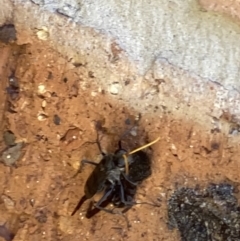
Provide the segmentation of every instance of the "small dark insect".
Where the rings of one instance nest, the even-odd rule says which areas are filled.
[[[134,199],[138,184],[151,175],[151,162],[147,154],[141,150],[157,142],[161,138],[159,138],[154,141],[129,153],[121,147],[121,141],[119,141],[119,149],[113,154],[105,154],[102,150],[98,139],[97,142],[98,147],[103,156],[102,160],[98,164],[91,161],[83,160],[82,163],[94,164],[95,168],[87,180],[84,189],[85,194],[81,199],[71,215],[74,215],[86,200],[92,198],[95,194],[103,191],[103,195],[98,202],[94,204],[91,201],[85,217],[90,218],[101,210],[111,213],[117,213],[112,209],[107,209],[106,207],[110,202],[117,208],[124,208],[121,214],[129,210],[133,205],[137,204]]]

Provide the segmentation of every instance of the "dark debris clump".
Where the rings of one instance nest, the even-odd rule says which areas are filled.
[[[180,232],[182,241],[240,241],[240,209],[236,198],[233,194],[233,187],[229,184],[223,183],[221,184],[211,184],[205,189],[201,190],[198,188],[183,188],[176,190],[169,200],[168,203],[169,228],[177,228]]]
[[[0,26],[0,41],[7,44],[7,43],[12,42],[16,40],[16,30],[14,25],[12,24],[6,24],[2,26]]]

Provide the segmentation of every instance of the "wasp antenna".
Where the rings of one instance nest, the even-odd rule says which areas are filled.
[[[106,155],[103,151],[101,147],[99,135],[98,131],[97,133],[97,138],[96,143],[101,154],[104,156]]]
[[[158,137],[158,138],[151,142],[147,144],[132,151],[127,154],[128,155],[130,155],[137,152],[150,146],[154,144],[160,140],[160,137]]]
[[[118,147],[120,151],[122,148],[121,139],[118,143]]]
[[[129,173],[129,164],[127,160],[127,156],[124,154],[123,156],[125,164],[125,171],[128,176]]]
[[[148,147],[149,146],[153,145],[154,144],[160,140],[160,137],[158,137],[158,138],[151,142],[147,144],[132,151],[128,153],[123,155],[124,160],[125,164],[125,171],[128,176],[129,170],[129,164],[127,160],[127,156],[128,156],[141,150]]]

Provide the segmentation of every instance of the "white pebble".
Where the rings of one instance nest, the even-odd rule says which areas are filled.
[[[109,90],[111,94],[116,95],[119,93],[120,85],[118,82],[113,82],[115,83],[112,83]]]
[[[40,94],[44,94],[46,92],[46,88],[45,85],[41,84],[38,86],[38,93]]]
[[[43,100],[42,103],[42,108],[45,108],[47,104],[46,100]]]
[[[177,150],[176,146],[173,144],[171,144],[171,149],[173,150]]]
[[[40,30],[36,32],[38,39],[46,41],[48,39],[49,35],[48,29],[46,27],[41,27],[43,28],[39,29]]]
[[[48,118],[47,117],[45,114],[41,113],[39,113],[37,117],[38,120],[40,121],[44,121]]]
[[[92,98],[93,97],[97,96],[97,92],[93,91],[91,93]]]

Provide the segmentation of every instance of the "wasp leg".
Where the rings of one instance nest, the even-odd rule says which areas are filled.
[[[111,201],[109,200],[113,191],[113,187],[114,189],[113,185],[103,196],[94,206],[96,206],[94,207],[96,208],[91,210],[91,207],[89,207],[86,215],[87,218],[91,218],[93,215],[101,210],[105,210],[104,211],[108,210],[107,212],[110,212],[108,211],[110,210],[104,208],[105,206],[106,208],[107,204]],[[98,209],[99,211],[98,211],[94,209]]]
[[[129,210],[130,210],[133,205],[131,206],[129,206],[123,209],[122,212],[123,214],[127,212]]]
[[[121,139],[118,143],[118,146],[119,150],[123,150],[122,149]]]
[[[95,166],[99,165],[98,164],[92,161],[84,160],[82,160],[81,163],[80,167],[78,171],[78,174],[80,172],[81,174],[84,164],[90,164]]]
[[[91,201],[88,208],[86,216],[88,219],[92,217],[97,214],[97,213],[101,211],[101,209],[94,207],[92,210],[92,208],[94,205],[95,204]],[[101,206],[102,208],[106,207],[110,202],[111,201],[107,200],[105,201],[101,204]]]
[[[97,163],[90,161],[86,160],[82,160],[81,163],[81,164],[76,173],[77,174],[73,174],[75,175],[71,178],[75,178],[78,174],[82,172],[83,166],[85,163],[90,164],[96,166],[97,166]]]
[[[125,198],[123,185],[121,183],[120,185],[120,195],[121,201],[124,205],[129,207],[130,208],[137,203],[134,202],[132,201],[127,201]]]
[[[118,214],[124,217],[125,220],[127,224],[127,227],[130,228],[131,226],[129,221],[125,215],[124,215],[122,211],[118,211],[114,209],[116,208],[110,209],[105,208],[110,202],[111,201],[111,197],[110,195],[114,189],[113,185],[110,190],[94,205],[96,207],[91,212],[95,214],[96,213],[100,211],[104,211],[108,213],[114,214]],[[127,203],[124,198],[124,192],[122,184],[120,183],[121,188],[120,191],[121,200],[124,204]],[[131,206],[127,208],[130,209],[132,205]]]
[[[98,130],[97,132],[97,138],[96,143],[101,154],[104,156],[106,155],[103,151],[101,147],[99,135]]]
[[[137,186],[139,184],[134,182],[133,182],[130,180],[129,179],[125,173],[122,173],[123,176],[127,182],[134,186]]]
[[[143,204],[152,206],[156,207],[160,207],[160,204],[155,203],[153,202],[154,203],[146,202],[140,202],[130,201],[126,201],[122,200],[122,202],[123,202],[126,207],[127,205],[126,211],[124,211],[125,209],[122,211],[124,212],[128,211],[128,208],[129,210],[132,206],[137,205]]]
[[[152,202],[154,203],[146,202],[142,202],[130,201],[126,201],[123,197],[121,200],[122,204],[123,202],[126,207],[127,205],[126,211],[128,210],[128,206],[130,208],[135,205],[145,204],[148,205],[156,207],[160,207],[160,205],[156,203]],[[127,195],[131,198],[133,197],[131,195]]]
[[[97,132],[103,130],[102,123],[99,121],[94,121],[95,123],[95,127],[97,134],[97,138],[96,143],[101,154],[104,156],[106,155],[103,151],[101,147],[99,135],[99,132]]]
[[[80,200],[76,207],[75,208],[71,215],[72,216],[77,212],[82,205],[87,199],[88,198],[84,195]]]
[[[135,202],[134,206],[135,205],[144,204],[156,207],[160,207],[162,205],[152,202],[154,203],[146,202]]]
[[[82,159],[81,164],[90,164],[96,166],[99,164],[92,161],[84,160],[83,161]]]
[[[108,213],[115,214],[114,210],[112,209],[108,209],[104,207],[98,206],[100,205],[95,204],[94,206],[96,206],[94,207],[100,211],[104,211]]]
[[[103,151],[100,144],[99,137],[96,142],[99,150],[102,155],[105,156],[106,155]]]
[[[125,220],[127,224],[128,229],[129,228],[131,227],[130,223],[128,219],[124,214],[122,211],[115,211],[115,208],[111,209],[109,209],[95,205],[95,206],[99,213],[100,209],[102,211],[104,211],[111,214],[117,214],[122,216]],[[128,208],[128,209],[129,210],[131,207]],[[93,210],[95,210],[94,208]],[[97,212],[96,210],[95,212]]]

